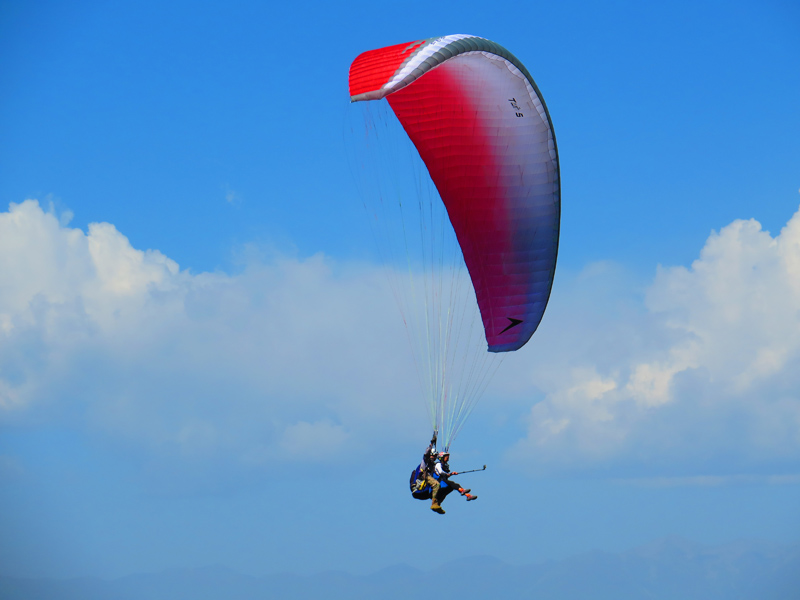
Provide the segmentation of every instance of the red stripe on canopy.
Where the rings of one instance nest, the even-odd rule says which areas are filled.
[[[411,54],[427,41],[421,40],[408,43],[405,43],[365,52],[358,56],[352,63],[349,74],[349,88],[351,97],[381,89],[392,77]]]

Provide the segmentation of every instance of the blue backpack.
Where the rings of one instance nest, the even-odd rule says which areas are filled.
[[[423,477],[421,464],[419,465],[411,472],[410,483],[410,490],[413,497],[420,500],[424,500],[431,499],[431,487]],[[446,481],[440,479],[434,475],[434,478],[440,481],[441,485],[440,492],[440,497],[442,498],[452,491]]]

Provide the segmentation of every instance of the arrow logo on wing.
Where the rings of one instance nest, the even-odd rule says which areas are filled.
[[[500,332],[501,334],[506,332],[507,331],[523,322],[522,320],[509,317],[505,317],[510,321],[510,324],[504,329]]]

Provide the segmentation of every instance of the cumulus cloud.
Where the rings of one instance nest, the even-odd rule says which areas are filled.
[[[0,419],[7,424],[55,421],[110,434],[123,441],[189,458],[224,454],[249,465],[277,457],[305,460],[330,456],[351,446],[369,443],[379,430],[384,438],[401,437],[424,421],[408,398],[417,393],[406,381],[407,358],[400,319],[385,319],[385,307],[392,302],[382,270],[362,265],[338,265],[320,254],[303,260],[277,256],[268,264],[252,262],[239,274],[210,273],[192,274],[158,251],[139,251],[110,223],[93,223],[86,232],[62,226],[54,215],[30,199],[0,214]]]
[[[576,323],[556,308],[555,328],[562,328],[561,343],[554,335],[548,342],[560,349],[537,361],[536,373],[546,397],[529,412],[527,436],[516,445],[516,456],[526,456],[533,467],[626,463],[659,468],[681,460],[697,469],[746,469],[764,465],[796,467],[800,454],[800,215],[798,211],[775,238],[753,220],[738,220],[712,234],[691,267],[659,267],[640,307],[630,304],[615,314],[613,308],[586,328],[576,319],[588,341],[576,341]],[[598,299],[592,275],[584,273],[573,284],[572,292]],[[604,306],[625,305],[624,292],[606,297]],[[570,358],[570,343],[575,351]]]
[[[200,462],[212,457],[249,468],[290,461],[329,463],[342,460],[368,445],[387,444],[427,433],[410,353],[384,269],[371,265],[338,263],[327,257],[251,259],[241,273],[190,273],[156,250],[139,251],[110,223],[94,223],[85,231],[72,228],[31,199],[0,213],[0,422],[8,426],[59,422],[160,454]],[[776,477],[797,467],[800,445],[800,212],[774,237],[753,220],[735,222],[712,234],[691,267],[659,267],[653,281],[644,287],[619,265],[599,261],[572,275],[561,270],[545,320],[529,346],[508,356],[487,392],[487,401],[503,410],[513,405],[527,415],[513,457],[537,470],[643,467],[657,477],[740,478],[767,464]]]

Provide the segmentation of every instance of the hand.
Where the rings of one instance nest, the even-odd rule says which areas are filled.
[[[448,474],[448,476],[454,476],[458,475],[458,472],[453,471]]]

